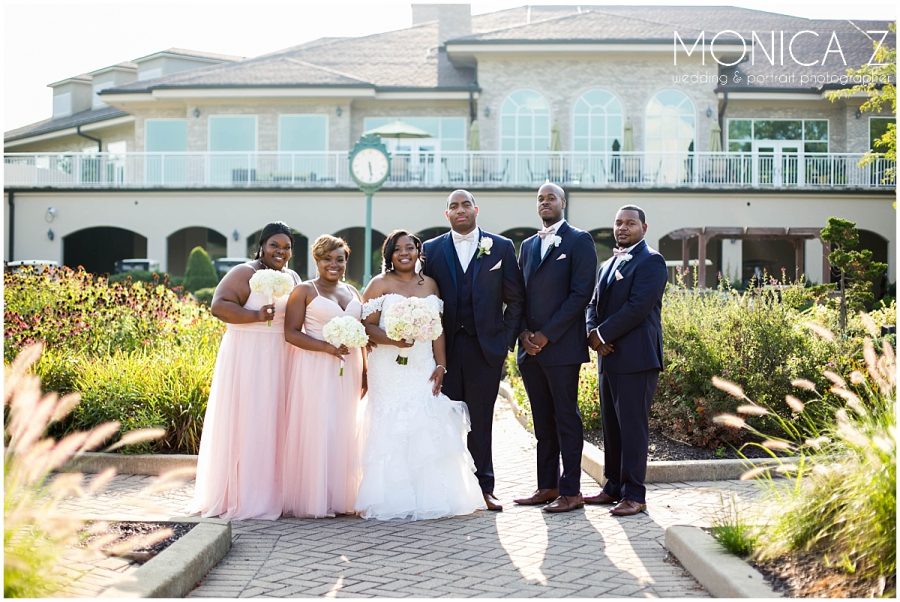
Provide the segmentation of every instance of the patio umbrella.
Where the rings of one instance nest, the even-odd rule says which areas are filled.
[[[480,129],[479,122],[476,120],[471,123],[469,130],[469,136],[467,146],[468,151],[480,151]]]
[[[710,152],[722,152],[721,137],[721,129],[716,122],[710,130],[709,149]]]
[[[399,139],[406,138],[429,138],[433,137],[431,133],[402,121],[397,120],[381,126],[365,131],[364,135],[374,134],[384,138],[395,138]]]
[[[561,167],[561,160],[558,154],[561,150],[561,141],[558,123],[554,122],[551,129],[550,145],[549,149],[551,153],[550,162],[550,176],[552,180],[557,181],[564,180]]]
[[[634,151],[633,130],[633,125],[629,117],[624,125],[622,152],[629,152]]]

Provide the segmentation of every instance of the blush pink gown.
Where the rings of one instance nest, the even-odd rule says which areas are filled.
[[[284,516],[318,518],[353,512],[360,476],[357,416],[362,382],[362,349],[353,349],[345,359],[343,376],[339,375],[341,362],[336,356],[326,353],[292,347],[289,360],[288,401],[282,471]],[[307,306],[303,329],[306,335],[322,340],[322,328],[332,318],[346,316],[361,317],[361,304],[355,297],[344,310],[335,301],[318,295]]]
[[[218,516],[230,519],[278,519],[282,512],[281,473],[281,447],[286,401],[286,378],[290,345],[284,341],[284,318],[288,295],[274,300],[275,313],[270,327],[264,322],[241,324],[228,324],[218,352],[201,440],[194,497],[190,511],[206,517]],[[268,299],[252,291],[243,307],[255,310],[266,304]]]

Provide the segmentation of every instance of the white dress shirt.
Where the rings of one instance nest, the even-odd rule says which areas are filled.
[[[458,257],[464,273],[466,272],[469,265],[476,250],[480,232],[477,227],[466,235],[462,235],[456,232],[451,230],[451,234]]]
[[[552,234],[541,238],[541,258],[543,259],[547,253],[553,240],[553,236],[555,236],[558,230],[565,221],[565,219],[563,219],[548,227],[543,229],[545,232],[548,228],[552,230]]]

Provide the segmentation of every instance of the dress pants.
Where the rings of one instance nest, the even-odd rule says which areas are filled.
[[[559,489],[560,495],[572,496],[580,493],[581,459],[583,444],[583,427],[577,401],[580,364],[556,366],[544,366],[535,359],[528,357],[518,366],[531,404],[535,435],[537,440],[537,485],[539,489]],[[560,457],[562,461],[562,471],[560,474]]]
[[[492,459],[492,430],[494,406],[499,389],[502,365],[490,366],[485,359],[477,338],[469,334],[464,330],[459,330],[453,337],[452,349],[448,349],[447,358],[447,372],[443,380],[442,391],[450,399],[465,401],[470,414],[471,428],[467,438],[467,445],[475,464],[477,477],[483,493],[493,493],[495,483]]]

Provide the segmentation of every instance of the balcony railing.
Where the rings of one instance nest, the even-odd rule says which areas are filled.
[[[743,153],[719,152],[673,153],[632,152],[604,153],[564,152],[508,153],[504,152],[446,152],[442,153],[393,156],[391,176],[384,186],[391,188],[519,187],[532,188],[547,180],[573,187],[592,189],[620,188],[807,189],[894,189],[895,162],[880,157],[865,165],[860,165],[861,153]],[[245,188],[355,188],[348,170],[348,152],[336,152],[174,153],[14,153],[4,155],[6,188],[126,189],[131,188],[173,189],[196,188],[240,189]]]

